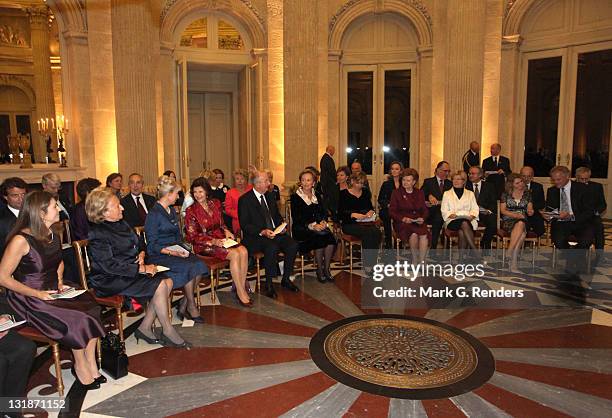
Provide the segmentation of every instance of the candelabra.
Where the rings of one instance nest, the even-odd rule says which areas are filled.
[[[46,161],[47,164],[55,162],[52,157],[53,152],[52,143],[52,134],[55,129],[55,122],[53,118],[42,118],[37,121],[37,128],[39,133],[43,138],[46,144],[46,154],[47,152]]]
[[[65,119],[63,115],[57,118],[57,130],[58,146],[57,150],[60,163],[60,167],[64,168],[67,167],[66,153],[66,149],[64,145],[65,135],[69,132],[68,125],[68,119]]]
[[[42,118],[37,121],[38,133],[45,139],[47,156],[46,161],[48,164],[57,162],[53,158],[54,151],[52,147],[52,134],[55,132],[58,141],[57,150],[58,159],[60,164],[59,166],[63,168],[67,166],[65,142],[65,135],[69,132],[68,125],[68,120],[62,114],[56,118]]]

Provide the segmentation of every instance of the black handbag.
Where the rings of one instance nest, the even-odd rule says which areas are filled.
[[[115,380],[123,377],[128,374],[128,357],[125,351],[125,343],[120,341],[119,335],[110,332],[101,340],[102,362],[102,369],[110,375]]]

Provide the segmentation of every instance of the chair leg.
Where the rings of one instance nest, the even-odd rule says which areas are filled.
[[[211,276],[211,299],[214,304],[216,300],[216,288],[218,284],[219,278],[219,274],[218,270],[213,270]]]
[[[116,308],[117,325],[120,341],[122,342],[124,341],[123,322],[121,306]]]
[[[352,276],[353,270],[353,246],[352,242],[349,242],[349,257],[350,273]]]
[[[301,255],[301,275],[303,281],[305,277],[305,262],[304,255]]]
[[[56,375],[57,388],[59,396],[64,396],[64,388],[62,372],[61,365],[59,345],[58,343],[52,343],[51,345],[53,358],[55,367]]]
[[[102,362],[101,343],[101,338],[97,338],[96,347],[97,357],[98,363],[100,367],[102,366],[101,362]]]
[[[168,310],[168,316],[171,323],[172,321],[172,307],[173,291],[171,290],[170,294],[169,294],[167,306]]]
[[[261,276],[260,271],[260,261],[258,257],[256,260],[256,274],[257,280],[256,287],[258,292],[260,292],[260,280]]]

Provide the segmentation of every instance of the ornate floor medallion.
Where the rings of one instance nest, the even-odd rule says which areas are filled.
[[[494,370],[493,357],[487,348],[469,334],[444,324],[422,318],[393,315],[368,315],[345,319],[322,328],[311,340],[310,349],[314,362],[326,373],[342,383],[368,392],[400,398],[421,399],[455,396],[480,386],[490,378]]]

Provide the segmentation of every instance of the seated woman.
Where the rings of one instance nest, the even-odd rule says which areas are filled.
[[[500,206],[500,214],[502,215],[501,224],[502,229],[510,234],[510,241],[508,245],[508,254],[511,259],[510,266],[510,271],[514,272],[518,272],[517,264],[518,258],[518,254],[523,244],[527,231],[528,216],[533,216],[534,211],[531,199],[531,195],[527,189],[523,177],[517,174],[510,174],[506,181],[506,191],[502,195]]]
[[[208,268],[198,257],[185,250],[174,249],[169,247],[180,245],[183,241],[176,212],[172,207],[176,201],[180,186],[168,176],[161,176],[158,180],[158,202],[149,210],[144,227],[147,243],[147,262],[154,264],[164,266],[171,269],[165,273],[172,279],[174,288],[184,288],[184,296],[178,310],[178,316],[181,321],[184,317],[198,323],[204,322],[195,304],[194,293],[201,277],[208,274]]]
[[[108,187],[112,189],[116,196],[120,199],[122,198],[121,190],[123,186],[123,179],[122,174],[118,173],[111,173],[111,174],[107,176],[106,183],[106,187]]]
[[[72,350],[74,361],[73,372],[77,378],[78,383],[86,389],[97,389],[107,379],[98,372],[95,350],[97,338],[104,336],[105,332],[100,320],[100,308],[91,295],[87,292],[70,299],[54,299],[52,295],[64,289],[62,255],[59,237],[50,231],[50,226],[59,220],[59,210],[56,201],[49,192],[35,191],[26,195],[20,215],[13,230],[7,239],[8,244],[0,265],[0,285],[8,289],[8,301],[15,312],[46,337]]]
[[[389,214],[394,223],[394,228],[397,234],[402,241],[409,244],[412,254],[413,264],[419,263],[425,260],[431,237],[427,227],[426,220],[429,214],[423,191],[415,187],[419,178],[418,172],[415,169],[409,168],[402,171],[399,177],[401,184],[400,188],[393,190],[390,200],[389,209]]]
[[[249,178],[249,173],[243,169],[236,169],[233,173],[234,183],[234,187],[226,192],[225,207],[225,213],[232,219],[232,232],[237,236],[240,232],[240,226],[238,216],[238,201],[241,196],[252,189],[252,185],[248,182]]]
[[[371,194],[362,188],[367,176],[360,172],[351,175],[348,183],[350,188],[340,191],[338,213],[342,226],[343,232],[361,239],[363,251],[363,260],[366,270],[371,270],[376,263],[378,250],[380,245],[381,235],[379,228],[375,223],[361,223],[364,219],[372,218],[375,214],[371,200]]]
[[[467,177],[466,173],[461,170],[451,176],[453,188],[444,192],[441,204],[441,211],[444,222],[444,227],[453,231],[457,231],[459,240],[458,249],[466,249],[475,250],[474,233],[478,226],[479,207],[476,200],[474,193],[464,187]],[[462,254],[463,257],[468,254]]]
[[[101,185],[99,180],[92,178],[86,178],[81,180],[77,184],[76,189],[79,199],[79,203],[76,204],[72,212],[69,223],[70,225],[70,233],[73,240],[83,240],[88,238],[89,224],[85,208],[85,202],[89,193],[96,188]]]
[[[179,190],[177,199],[173,206],[182,206],[185,199],[185,194],[181,187]],[[166,170],[163,174],[164,176],[168,176],[169,177],[173,180],[178,183],[176,175],[174,171],[170,170]]]
[[[212,188],[206,179],[199,177],[194,180],[189,191],[196,202],[186,210],[185,224],[186,240],[191,243],[196,254],[213,257],[222,260],[229,259],[231,275],[235,285],[236,293],[239,303],[244,306],[251,307],[252,303],[246,290],[245,286],[248,267],[248,253],[245,247],[241,245],[230,248],[223,248],[223,242],[225,238],[235,239],[233,233],[227,229],[224,223],[221,208],[221,203],[216,199],[212,200]]]
[[[389,175],[387,180],[382,183],[377,200],[379,205],[380,211],[379,215],[383,223],[385,238],[385,248],[390,249],[392,246],[391,218],[389,214],[389,205],[393,191],[399,189],[401,185],[400,174],[402,173],[403,167],[401,163],[397,161],[393,161],[390,165]]]
[[[330,270],[330,265],[335,249],[336,241],[327,224],[327,218],[321,195],[314,192],[315,175],[312,171],[306,170],[301,173],[299,177],[300,186],[295,193],[290,196],[292,225],[292,238],[298,242],[300,253],[304,254],[314,250],[317,267],[317,280],[322,283],[327,281],[334,282]]]
[[[173,286],[172,280],[156,274],[156,265],[145,264],[145,252],[139,249],[139,238],[123,219],[123,209],[119,200],[110,189],[100,188],[90,193],[86,201],[87,216],[92,225],[89,234],[89,250],[91,269],[88,279],[89,284],[99,298],[117,295],[136,298],[143,304],[150,301],[143,320],[134,333],[136,340],[142,339],[151,344],[160,343],[165,346],[181,348],[189,348],[190,344],[183,340],[172,326],[167,313],[167,301]],[[152,327],[156,318],[160,321],[162,332],[159,340],[152,331]]]

